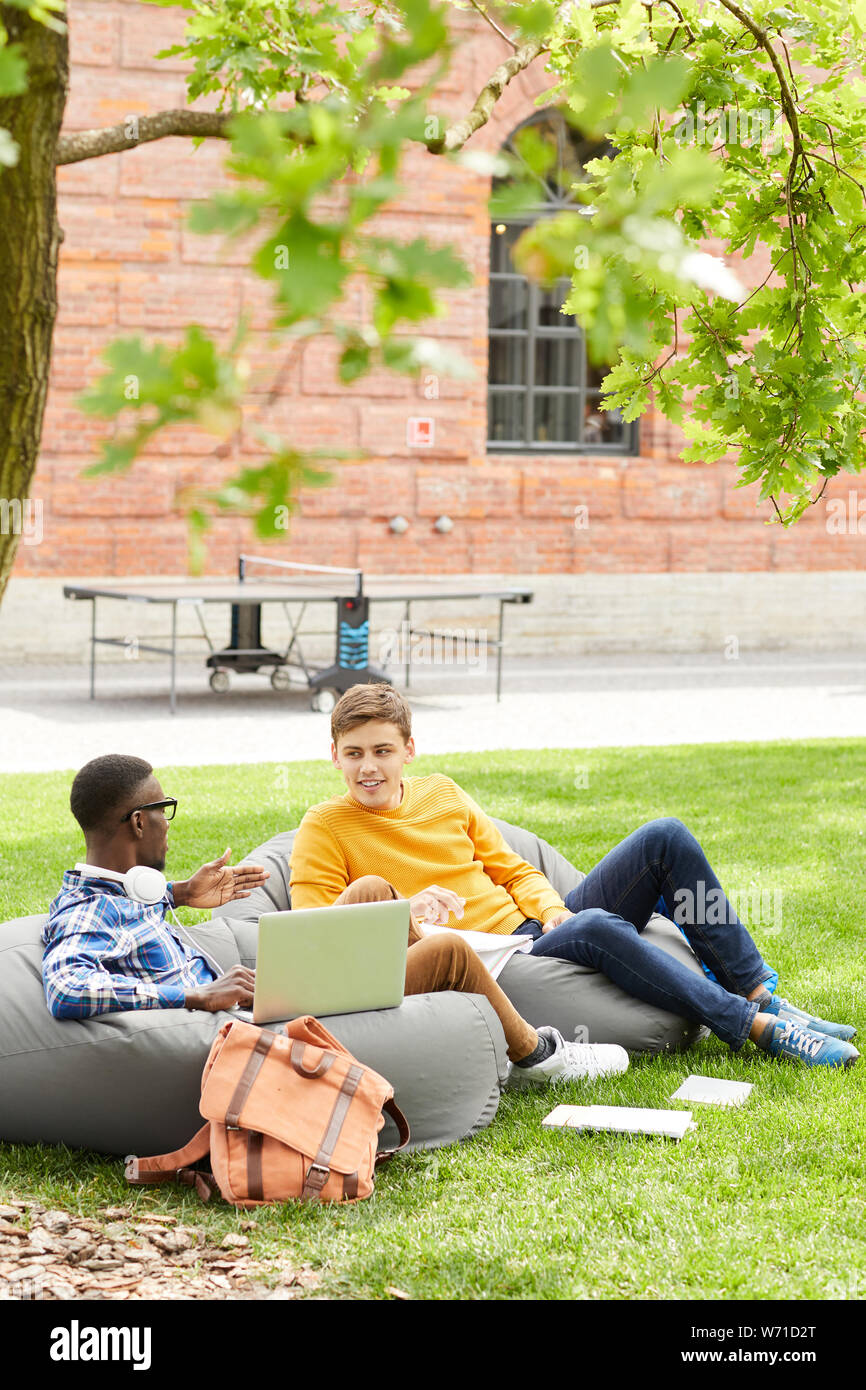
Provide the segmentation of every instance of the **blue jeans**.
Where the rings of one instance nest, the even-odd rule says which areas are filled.
[[[646,823],[609,852],[564,899],[571,917],[544,935],[537,923],[527,922],[516,931],[534,936],[532,954],[564,959],[600,971],[628,993],[662,1009],[704,1025],[733,1048],[739,1048],[748,1037],[759,1004],[743,997],[773,975],[725,896],[698,841],[681,821],[666,817]],[[680,925],[698,958],[711,968],[717,981],[697,974],[640,935],[662,898],[669,917]]]

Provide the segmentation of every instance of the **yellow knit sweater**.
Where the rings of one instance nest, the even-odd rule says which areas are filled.
[[[528,917],[544,921],[565,906],[543,874],[510,850],[500,832],[480,808],[448,775],[403,778],[403,800],[395,810],[376,810],[365,807],[348,792],[307,810],[297,833],[291,855],[291,905],[298,909],[330,905],[349,883],[366,874],[378,874],[393,884],[400,895],[408,898],[435,883],[466,899],[465,916],[458,922],[452,916],[448,925],[508,935]]]

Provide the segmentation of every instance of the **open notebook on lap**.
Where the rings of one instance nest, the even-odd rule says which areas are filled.
[[[253,1021],[258,1024],[290,1019],[305,1014],[320,1016],[396,1007],[403,1001],[411,906],[406,899],[265,914],[260,916]]]

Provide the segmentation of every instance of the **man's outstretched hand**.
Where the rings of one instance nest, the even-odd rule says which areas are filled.
[[[255,975],[253,970],[241,965],[236,965],[225,974],[212,982],[187,993],[183,1002],[187,1009],[214,1012],[230,1009],[236,1004],[246,1006],[252,1004],[255,984]]]
[[[252,889],[261,886],[269,876],[269,872],[257,865],[244,865],[235,868],[227,863],[232,852],[228,847],[220,858],[202,866],[189,880],[173,883],[173,891],[176,905],[202,909],[217,907],[231,901],[249,896]]]

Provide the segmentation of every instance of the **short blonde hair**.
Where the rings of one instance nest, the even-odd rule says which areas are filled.
[[[338,701],[331,715],[331,737],[336,746],[341,736],[364,723],[376,720],[390,722],[397,726],[406,743],[411,736],[411,710],[405,698],[389,684],[384,683],[356,684],[345,692]]]

